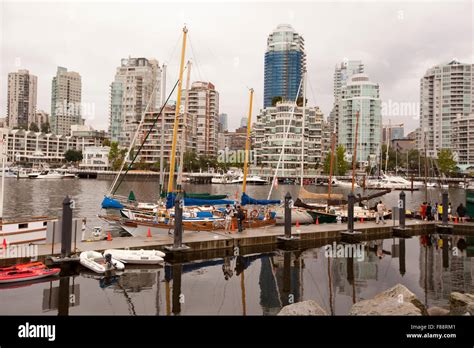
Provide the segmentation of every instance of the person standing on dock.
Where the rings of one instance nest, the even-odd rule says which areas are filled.
[[[232,224],[233,210],[229,204],[228,204],[224,212],[225,216],[225,228],[226,234],[231,232],[229,231],[230,229]]]
[[[425,202],[423,202],[420,207],[421,220],[422,218],[423,222],[426,218],[427,203]]]
[[[241,206],[239,204],[237,207],[237,214],[238,228],[238,232],[241,233],[242,233],[243,229],[243,222],[245,218],[245,215]]]
[[[438,206],[438,220],[442,220],[443,210],[443,206],[444,205],[440,204]]]
[[[434,206],[432,208],[432,216],[433,216],[435,221],[438,221],[438,216],[437,212],[438,208],[438,203],[436,202]]]
[[[383,201],[379,201],[379,202],[377,205],[376,223],[377,224],[379,224],[380,220],[384,223],[382,224],[386,224],[384,217],[385,205],[381,202]]]
[[[432,221],[433,218],[432,213],[432,206],[430,201],[427,206],[426,211],[427,221]]]
[[[466,210],[466,209],[463,204],[464,203],[460,203],[460,204],[457,208],[456,212],[459,219],[459,222],[465,222]]]

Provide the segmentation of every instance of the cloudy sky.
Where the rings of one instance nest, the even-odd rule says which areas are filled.
[[[168,91],[177,77],[181,31],[184,24],[188,25],[190,42],[186,56],[194,61],[192,80],[205,80],[213,82],[220,94],[220,111],[229,114],[229,128],[236,128],[248,107],[248,87],[255,88],[254,113],[263,106],[263,65],[267,35],[280,23],[289,23],[305,38],[309,85],[307,96],[310,104],[320,106],[326,117],[331,110],[333,101],[333,74],[336,63],[349,59],[361,59],[371,80],[380,84],[381,97],[386,106],[384,122],[388,122],[388,115],[395,122],[404,122],[408,131],[413,130],[418,124],[419,81],[428,67],[455,59],[473,64],[473,6],[471,1],[341,1],[329,2],[321,1],[291,2],[279,1],[211,2],[109,1],[100,2],[84,1],[22,1],[0,0],[0,116],[6,116],[7,73],[25,68],[38,77],[38,108],[50,111],[51,81],[59,65],[82,74],[83,100],[88,108],[87,123],[98,129],[108,128],[109,102],[109,86],[122,57],[152,57],[168,64]]]

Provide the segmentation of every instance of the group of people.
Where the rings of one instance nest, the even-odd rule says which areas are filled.
[[[227,235],[227,233],[231,234],[232,220],[234,216],[237,218],[238,230],[239,233],[243,232],[243,222],[245,219],[245,214],[241,205],[239,204],[233,207],[232,206],[228,204],[225,209],[224,211],[225,221],[225,230]]]
[[[433,221],[441,221],[443,217],[443,205],[437,202],[433,205],[429,202],[423,202],[420,207],[420,213],[422,220]],[[466,222],[466,215],[467,211],[465,206],[461,202],[456,211],[456,215],[459,219],[459,222]],[[453,217],[452,206],[450,202],[448,205],[448,220],[452,221]]]

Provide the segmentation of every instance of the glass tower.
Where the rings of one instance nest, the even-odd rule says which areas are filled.
[[[264,91],[264,108],[272,106],[272,99],[275,97],[281,97],[285,100],[294,101],[297,95],[298,89],[303,73],[306,69],[306,59],[304,51],[304,40],[290,25],[284,24],[280,24],[269,36],[267,42],[267,49],[265,54]],[[304,95],[301,90],[300,95]]]

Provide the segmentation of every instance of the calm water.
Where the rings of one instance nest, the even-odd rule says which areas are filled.
[[[456,256],[452,251],[462,237],[453,236],[444,241],[442,248],[438,243],[436,234],[428,241],[417,236],[407,240],[389,239],[365,243],[364,261],[350,258],[326,258],[323,246],[291,253],[278,250],[267,253],[196,261],[178,265],[168,265],[164,267],[128,269],[113,279],[85,273],[50,281],[12,288],[0,288],[0,314],[37,314],[52,315],[106,314],[144,315],[188,314],[274,315],[290,301],[315,300],[329,313],[337,315],[347,314],[353,302],[368,298],[398,283],[404,284],[429,306],[446,306],[450,291],[474,292],[473,238],[464,238],[470,246],[467,251]],[[52,215],[59,214],[64,196],[68,194],[76,200],[76,216],[87,217],[89,226],[104,224],[95,217],[100,211],[100,203],[111,181],[103,180],[44,180],[6,180],[5,217],[47,214]],[[138,200],[151,200],[158,195],[156,182],[126,182],[118,193],[125,195],[133,188]],[[227,193],[234,197],[241,187],[230,185],[188,185],[184,188],[190,192]],[[407,206],[414,209],[424,198],[424,191],[407,192]],[[279,185],[271,198],[281,198],[288,191],[296,196],[299,187],[290,185]],[[259,198],[267,198],[269,186],[249,187],[249,194]],[[450,199],[454,207],[465,200],[464,190],[451,189]],[[395,191],[381,198],[389,208],[396,204],[399,192]],[[429,197],[433,202],[441,200],[439,190],[429,191]],[[324,192],[324,188],[311,187],[312,191]],[[344,192],[337,188],[334,192]]]

